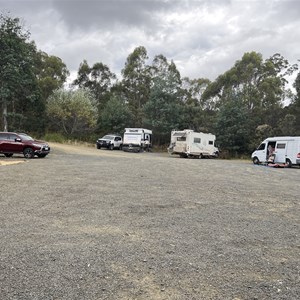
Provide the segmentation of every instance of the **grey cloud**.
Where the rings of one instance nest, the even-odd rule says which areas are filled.
[[[162,54],[169,60],[175,61],[183,76],[188,76],[192,78],[205,77],[212,79],[225,71],[233,65],[235,61],[241,58],[244,52],[255,51],[262,53],[265,58],[279,51],[284,56],[292,63],[296,62],[299,57],[297,44],[300,39],[300,1],[284,0],[263,0],[259,1],[243,0],[107,0],[0,0],[0,8],[1,12],[10,10],[13,15],[23,18],[39,48],[47,53],[61,57],[71,71],[75,74],[82,59],[87,59],[90,65],[96,62],[102,62],[108,65],[114,73],[119,74],[128,56],[134,48],[142,45],[148,50],[150,64],[155,55]]]
[[[93,28],[112,29],[116,26],[135,27],[139,27],[151,32],[160,27],[160,22],[157,17],[158,15],[162,14],[162,15],[174,12],[179,12],[181,13],[191,11],[196,8],[205,7],[212,9],[221,5],[227,5],[232,2],[229,0],[217,0],[213,1],[207,0],[194,0],[190,1],[184,0],[103,0],[99,1],[93,0],[53,0],[53,6],[61,15],[68,27],[75,29],[78,28]]]
[[[62,1],[54,1],[53,4],[55,9],[59,12],[66,23],[71,28],[93,28],[95,27],[107,29],[112,29],[116,25],[121,25],[130,27],[133,26],[155,26],[153,15],[158,11],[162,11],[168,9],[173,5],[168,1],[146,1],[128,0],[126,1],[114,0],[92,1],[94,0],[80,1],[70,1],[64,0]]]

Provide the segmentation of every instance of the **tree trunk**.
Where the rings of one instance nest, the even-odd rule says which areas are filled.
[[[3,118],[4,132],[7,132],[8,130],[7,114],[7,105],[4,101],[3,106]]]

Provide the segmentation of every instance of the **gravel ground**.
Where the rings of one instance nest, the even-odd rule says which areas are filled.
[[[300,299],[300,237],[299,206],[300,168],[279,169],[253,165],[250,161],[243,161],[182,159],[164,154],[150,153],[125,153],[121,151],[97,150],[93,148],[53,144],[51,154],[44,159],[24,160],[21,155],[10,158],[0,157],[0,162],[24,162],[10,165],[0,165],[0,295],[0,299],[113,299],[159,299],[197,300],[202,299]]]

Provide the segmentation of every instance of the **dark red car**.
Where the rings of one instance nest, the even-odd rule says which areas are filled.
[[[34,140],[33,138],[26,134],[22,133],[4,132],[0,132],[0,153],[3,153],[7,157],[11,157],[15,153],[23,153],[25,158],[32,158],[36,155],[42,158],[48,155],[50,151],[50,147],[46,142]]]

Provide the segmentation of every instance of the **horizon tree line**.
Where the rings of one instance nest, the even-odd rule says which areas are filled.
[[[287,77],[298,71],[298,65],[289,63],[283,56],[277,53],[266,59],[259,53],[253,51],[245,53],[232,67],[212,81],[206,78],[191,79],[187,77],[182,78],[174,62],[169,60],[162,54],[156,55],[150,63],[146,48],[142,46],[136,47],[128,56],[121,71],[120,79],[102,62],[97,62],[90,66],[85,59],[79,66],[77,76],[69,88],[64,87],[70,73],[64,62],[58,57],[50,55],[37,49],[35,43],[30,40],[30,33],[23,28],[18,18],[0,15],[0,95],[1,115],[0,127],[5,131],[24,131],[40,136],[51,133],[57,133],[66,137],[94,142],[95,136],[107,133],[122,133],[125,127],[145,127],[153,130],[154,142],[158,145],[169,144],[171,129],[192,129],[196,131],[209,132],[216,134],[219,147],[232,155],[248,154],[263,138],[273,135],[300,135],[300,72],[293,83],[295,94],[288,87]],[[290,103],[284,107],[285,100],[290,98]]]

